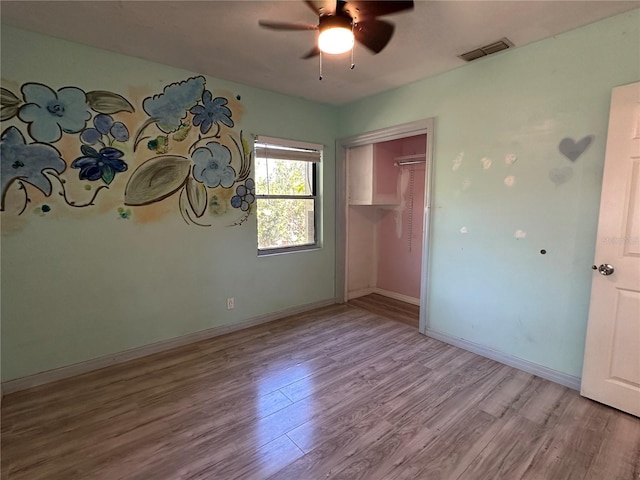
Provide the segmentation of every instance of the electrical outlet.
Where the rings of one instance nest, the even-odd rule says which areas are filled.
[[[228,311],[229,310],[234,309],[234,298],[232,297],[228,297],[226,301]]]

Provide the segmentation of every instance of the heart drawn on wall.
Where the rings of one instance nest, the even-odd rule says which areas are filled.
[[[568,137],[563,138],[559,144],[558,148],[560,152],[570,160],[570,161],[575,162],[579,156],[583,154],[591,144],[594,137],[593,135],[589,135],[576,142],[572,138]]]
[[[557,186],[566,183],[571,178],[573,174],[573,168],[566,166],[564,167],[551,169],[549,172],[549,179]]]

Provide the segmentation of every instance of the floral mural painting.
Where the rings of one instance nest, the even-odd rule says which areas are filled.
[[[160,93],[148,96],[137,102],[116,93],[104,90],[85,91],[75,86],[68,86],[57,89],[38,83],[23,83],[18,94],[7,87],[0,90],[0,119],[11,124],[2,132],[0,140],[1,178],[1,211],[22,216],[31,200],[30,190],[49,198],[56,190],[63,203],[71,207],[84,208],[107,202],[120,205],[117,212],[119,218],[135,218],[135,208],[144,208],[175,196],[180,214],[187,224],[213,226],[204,216],[216,216],[235,210],[239,216],[231,225],[241,225],[247,220],[255,203],[254,181],[251,177],[253,151],[242,132],[233,131],[237,120],[234,116],[240,97],[217,96],[207,86],[204,76],[196,76],[164,86]],[[49,202],[40,201],[34,212],[41,216],[52,210]],[[71,200],[70,190],[88,195],[83,201]]]
[[[79,178],[83,180],[95,181],[100,179],[107,185],[113,181],[114,177],[117,172],[123,172],[127,170],[127,164],[120,158],[124,154],[120,150],[110,147],[101,148],[99,152],[93,148],[82,144],[81,149],[84,156],[77,158],[71,165],[72,168],[80,169]]]
[[[50,196],[52,192],[52,184],[43,172],[48,169],[60,174],[66,169],[66,164],[58,150],[48,144],[36,143],[27,144],[23,134],[15,127],[9,127],[1,134],[0,141],[1,176],[0,183],[2,194],[1,210],[4,210],[5,196],[7,190],[13,183],[17,183],[20,189],[24,191],[26,200],[20,214],[24,212],[28,199],[25,183],[29,184],[41,191],[46,196]]]
[[[232,113],[227,106],[228,100],[221,97],[212,98],[212,93],[209,91],[205,91],[202,96],[202,101],[203,105],[196,105],[189,110],[194,116],[193,124],[200,127],[201,133],[207,134],[214,123],[217,127],[217,131],[214,136],[218,135],[220,131],[220,123],[221,123],[231,128],[235,125],[231,118]]]
[[[145,122],[138,130],[134,145],[135,150],[141,140],[141,135],[150,125],[155,124],[159,130],[165,133],[169,133],[177,131],[183,123],[182,120],[186,119],[189,110],[197,104],[204,90],[205,81],[204,77],[200,76],[187,79],[186,81],[170,84],[164,88],[163,93],[150,97],[145,98],[142,103],[144,110],[149,117]]]
[[[22,91],[25,102],[18,110],[18,118],[28,124],[29,134],[35,141],[51,143],[58,141],[62,137],[62,132],[69,133],[75,133],[80,132],[91,117],[89,110],[85,93],[80,89],[73,87],[65,87],[56,92],[44,85],[33,83],[29,83],[22,86]]]
[[[209,187],[214,187],[221,186],[225,188],[230,188],[235,182],[236,173],[231,166],[231,152],[227,147],[217,142],[208,142],[205,147],[199,147],[193,152],[192,157],[194,162],[193,173],[195,180]]]

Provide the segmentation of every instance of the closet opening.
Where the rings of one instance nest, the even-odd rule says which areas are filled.
[[[431,147],[433,135],[433,119],[378,131],[338,141],[337,196],[338,246],[336,270],[337,274],[336,300],[341,303],[348,301],[367,310],[393,313],[393,318],[425,332],[426,324],[431,178]]]

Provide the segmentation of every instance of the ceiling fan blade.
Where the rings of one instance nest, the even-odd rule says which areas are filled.
[[[356,0],[347,2],[345,8],[349,13],[353,17],[360,21],[373,18],[380,16],[387,15],[413,9],[414,7],[414,1],[361,1]]]
[[[277,30],[295,31],[299,31],[318,30],[318,25],[296,23],[282,22],[273,21],[265,20],[259,20],[259,25],[266,28]]]
[[[305,4],[318,16],[330,15],[334,15],[336,10],[336,0],[327,0],[317,1],[305,0]]]
[[[312,49],[303,56],[300,58],[305,59],[309,59],[318,56],[320,53],[320,51],[318,47],[316,46],[315,45],[313,49]]]
[[[394,25],[388,22],[374,19],[359,22],[355,28],[354,31],[355,40],[362,44],[374,53],[380,53],[386,46],[392,37],[394,30]]]

